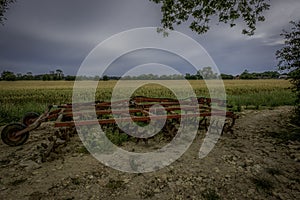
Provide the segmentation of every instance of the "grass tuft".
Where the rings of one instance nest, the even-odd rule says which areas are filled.
[[[208,189],[203,192],[205,193],[202,193],[202,197],[207,200],[219,200],[220,198],[220,197],[215,190],[211,189]]]
[[[252,181],[255,185],[257,190],[259,191],[263,191],[267,193],[271,193],[270,192],[274,187],[273,181],[272,183],[269,179],[268,179],[264,177],[254,177],[256,178],[252,178]]]
[[[107,188],[115,190],[113,189],[117,189],[125,187],[124,182],[120,180],[116,180],[110,179],[108,183],[106,185]]]

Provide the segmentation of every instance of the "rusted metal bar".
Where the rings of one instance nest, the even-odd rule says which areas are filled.
[[[139,96],[131,99],[132,100],[123,100],[112,102],[92,102],[71,104],[67,104],[56,106],[52,106],[32,124],[23,130],[16,133],[16,137],[36,128],[44,121],[55,120],[55,127],[68,127],[75,126],[75,121],[70,121],[62,122],[62,117],[78,117],[94,113],[94,111],[84,111],[85,108],[90,107],[95,107],[96,113],[97,116],[108,115],[112,115],[112,109],[111,111],[112,104],[116,109],[113,113],[121,116],[118,118],[113,118],[94,120],[76,121],[76,125],[105,124],[113,124],[117,122],[128,122],[132,121],[137,122],[146,122],[150,121],[150,115],[152,120],[156,120],[165,118],[170,119],[176,119],[190,117],[202,117],[200,124],[204,121],[206,122],[207,118],[213,115],[224,115],[224,111],[217,111],[211,112],[211,103],[216,103],[221,106],[225,104],[225,100],[212,99],[201,97],[196,99],[199,106],[191,106],[195,99],[191,98],[180,101],[168,98],[151,98]],[[156,108],[157,111],[165,110],[169,114],[165,115],[155,115],[149,112],[151,106],[160,104],[164,108]],[[232,126],[235,124],[236,115],[232,112],[226,112],[225,117],[233,118]],[[73,106],[77,106],[78,109],[83,109],[83,112],[73,112]],[[199,114],[191,113],[185,113],[199,108]],[[147,116],[133,116],[137,113],[142,113]],[[132,108],[116,110],[128,105]],[[51,108],[55,108],[57,109],[50,112]],[[127,117],[128,111],[131,116]]]
[[[105,119],[95,120],[77,121],[76,120],[76,125],[81,126],[87,125],[104,124],[113,124],[117,122],[115,121],[122,122],[132,122],[130,121],[139,122],[145,122],[150,121],[150,116],[141,116],[139,117],[133,116],[130,117],[120,118]],[[153,120],[157,120],[166,118],[169,119],[176,119],[192,117],[208,117],[214,115],[216,115],[223,116],[223,112],[218,111],[220,112],[212,112],[214,113],[209,112],[197,114],[191,113],[193,114],[181,114],[161,115],[152,115],[151,118]],[[55,127],[74,126],[75,122],[71,121],[72,122],[55,122]],[[226,112],[225,116],[223,117],[232,117],[234,113],[230,112]]]

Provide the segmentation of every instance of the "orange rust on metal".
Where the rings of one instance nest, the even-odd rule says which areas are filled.
[[[111,102],[106,102],[100,101],[58,105],[50,105],[46,111],[36,119],[33,123],[21,130],[15,133],[16,137],[33,130],[40,126],[42,122],[53,120],[55,127],[69,127],[89,125],[99,125],[115,124],[118,122],[149,122],[150,120],[171,119],[172,123],[180,120],[183,118],[193,119],[194,118],[200,118],[199,127],[204,121],[204,125],[207,131],[207,120],[211,116],[219,116],[226,117],[228,119],[223,127],[222,132],[226,129],[226,131],[233,131],[232,129],[238,116],[232,112],[229,111],[225,112],[226,108],[226,100],[214,99],[202,97],[198,98],[188,98],[179,100],[167,98],[151,98],[140,96],[129,99],[131,100],[123,100]],[[95,120],[84,120],[85,115],[96,116]],[[156,105],[160,105],[160,107],[156,107],[154,113],[150,113],[150,108]],[[217,105],[218,109],[212,109],[213,105]],[[162,113],[156,111],[167,111]],[[75,109],[78,112],[74,112]]]
[[[145,122],[150,121],[150,117],[148,116],[143,116],[139,117],[133,116],[132,117],[118,118],[106,119],[94,120],[78,121],[77,120],[76,125],[80,126],[85,125],[94,125],[98,123],[99,124],[113,124],[117,122],[132,122],[130,121],[139,122]],[[165,119],[163,118],[172,119],[186,118],[188,117],[192,118],[193,117],[207,117],[212,115],[216,115],[223,116],[223,112],[216,112],[210,113],[212,112],[205,112],[207,113],[193,114],[185,114],[179,115],[181,114],[161,115],[152,115],[151,118],[152,120]],[[75,126],[75,122],[71,121],[72,122],[55,122],[55,127],[71,126]],[[231,112],[226,112],[226,117],[232,117],[233,113]]]
[[[114,124],[117,122],[149,122],[151,117],[152,120],[165,119],[163,118],[172,119],[177,119],[191,117],[202,117],[201,122],[212,115],[222,116],[233,119],[232,125],[237,117],[233,112],[225,112],[221,110],[210,110],[213,103],[225,108],[226,100],[212,99],[203,97],[197,98],[188,98],[183,100],[179,100],[167,98],[152,98],[139,96],[129,99],[131,100],[123,100],[112,102],[91,102],[71,104],[67,104],[57,107],[61,109],[49,113],[48,119],[56,119],[55,127],[68,127],[77,125],[79,126],[101,124]],[[61,114],[62,118],[68,118],[79,117],[91,114],[96,114],[100,119],[90,120],[85,120],[67,121],[63,122],[59,119],[59,114]],[[158,105],[163,106],[156,108],[156,111],[160,111],[164,110],[168,113],[165,115],[158,115],[150,113],[150,108],[154,105]],[[73,112],[73,106],[76,106],[77,110],[83,109],[81,112]],[[196,109],[199,113],[190,113]],[[194,106],[195,101],[199,105]],[[117,117],[111,115],[113,114],[117,115]],[[109,119],[101,119],[102,117]],[[129,109],[124,109],[125,106]],[[112,107],[115,109],[112,111]],[[92,108],[92,111],[88,111]]]

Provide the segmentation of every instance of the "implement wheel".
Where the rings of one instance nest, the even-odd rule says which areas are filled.
[[[10,146],[18,146],[23,144],[27,141],[29,136],[29,132],[27,132],[19,136],[15,136],[15,133],[22,130],[26,128],[26,126],[20,123],[11,123],[4,127],[1,133],[1,138],[4,143]]]
[[[23,124],[27,126],[28,126],[34,123],[35,121],[39,116],[39,114],[34,112],[31,112],[27,113],[23,116],[22,121]]]

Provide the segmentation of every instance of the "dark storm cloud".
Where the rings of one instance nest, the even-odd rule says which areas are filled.
[[[139,0],[122,1],[118,0],[108,1],[90,0],[86,1],[62,0],[43,1],[35,0],[29,0],[27,1],[19,1],[11,7],[7,14],[7,20],[4,27],[0,27],[1,42],[0,63],[0,70],[10,69],[18,72],[24,72],[31,71],[41,73],[46,72],[54,68],[59,67],[68,73],[75,74],[77,69],[85,57],[98,43],[114,34],[131,28],[140,27],[145,25],[152,26],[158,26],[160,19],[160,12],[156,4],[146,1],[143,2]]]
[[[36,74],[43,73],[60,68],[67,74],[75,74],[82,61],[97,44],[116,33],[137,27],[152,26],[159,26],[161,15],[159,6],[147,0],[85,0],[54,0],[48,1],[32,0],[20,1],[12,5],[6,16],[8,19],[3,27],[0,27],[0,70],[11,70],[24,73],[31,71]],[[282,29],[289,29],[288,21],[300,19],[300,4],[298,0],[272,0],[271,9],[265,13],[266,21],[257,25],[256,36],[250,37],[241,34],[242,23],[238,23],[237,27],[231,28],[225,25],[212,26],[210,31],[204,35],[197,35],[189,30],[186,25],[175,28],[197,40],[210,54],[222,72],[227,73],[237,74],[246,69],[253,71],[276,70],[275,51],[282,46],[283,42],[281,35]],[[131,61],[130,56],[120,59],[115,65],[120,67],[142,62],[144,58],[140,53],[133,58],[139,61]],[[173,63],[178,68],[185,63],[165,54],[165,60],[174,59]],[[163,58],[163,53],[157,56]]]

